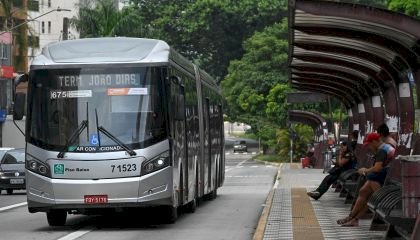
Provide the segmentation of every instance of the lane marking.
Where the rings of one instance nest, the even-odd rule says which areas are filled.
[[[0,208],[0,212],[6,211],[11,209],[21,207],[27,205],[27,202],[23,202],[21,203],[15,204]]]
[[[236,166],[225,170],[225,173],[231,171],[229,170],[233,170],[233,169],[241,167],[242,164],[249,160],[250,159],[245,159],[247,160],[244,160],[237,164]]]
[[[92,227],[85,227],[80,229],[75,232],[69,234],[58,239],[59,240],[73,240],[78,238],[94,230],[96,228]]]

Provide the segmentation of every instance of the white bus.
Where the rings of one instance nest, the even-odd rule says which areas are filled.
[[[222,99],[219,87],[210,76],[176,52],[163,41],[151,39],[125,38],[98,38],[65,41],[50,44],[43,49],[42,54],[34,59],[31,65],[28,80],[26,134],[26,180],[27,198],[29,213],[45,212],[50,226],[64,225],[68,214],[95,214],[111,210],[123,211],[130,208],[161,206],[166,212],[167,221],[174,222],[177,218],[177,210],[181,205],[193,213],[198,201],[204,197],[212,199],[216,197],[218,188],[223,184],[225,160]],[[14,109],[19,113],[23,109]]]

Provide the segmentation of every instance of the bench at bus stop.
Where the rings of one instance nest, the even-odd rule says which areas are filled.
[[[339,178],[337,182],[336,190],[340,192],[340,197],[345,197],[345,203],[350,203],[354,204],[354,202],[357,198],[360,189],[363,185],[365,181],[365,177],[358,174],[357,169],[363,167],[367,168],[372,166],[373,162],[372,155],[367,153],[365,150],[359,150],[356,154],[357,161],[356,168],[348,170],[340,174]]]
[[[420,207],[420,173],[420,155],[418,156],[401,156],[391,162],[389,171],[383,187],[373,194],[368,203],[369,209],[373,214],[370,230],[374,231],[379,230],[386,230],[386,238],[420,239],[420,219],[419,215]],[[357,198],[359,190],[365,181],[364,176],[359,175],[356,170],[349,170],[341,175],[339,181],[341,188],[340,197],[346,196],[346,203],[354,203]],[[358,160],[358,168],[368,166],[372,164],[369,158]]]
[[[371,226],[370,230],[387,230],[386,238],[398,237],[402,237],[406,239],[420,239],[416,234],[420,234],[420,217],[418,217],[420,209],[420,185],[420,155],[418,156],[401,156],[391,162],[389,171],[383,187],[373,194],[368,203],[369,209],[373,214]],[[365,177],[358,174],[356,169],[361,167],[370,167],[372,164],[372,158],[362,150],[358,155],[358,160],[356,168],[345,172],[341,174],[335,189],[340,192],[340,197],[346,197],[345,203],[352,203],[353,206],[358,195],[360,187],[365,183]]]
[[[387,231],[386,238],[419,239],[420,229],[420,186],[420,154],[413,156],[399,156],[394,161],[394,165],[387,177],[386,181],[383,187],[373,194],[368,203],[369,208],[374,214],[372,219],[371,230],[381,230],[385,229]]]

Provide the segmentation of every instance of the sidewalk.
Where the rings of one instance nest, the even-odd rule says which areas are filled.
[[[330,189],[320,200],[316,201],[309,198],[306,194],[307,191],[314,190],[326,175],[322,173],[322,169],[302,169],[296,164],[282,164],[276,185],[275,185],[271,194],[267,200],[267,204],[261,218],[255,235],[253,240],[270,240],[291,239],[300,240],[309,239],[313,240],[324,239],[383,239],[385,232],[377,231],[369,231],[371,219],[363,219],[359,221],[359,227],[352,227],[348,228],[337,225],[336,220],[349,215],[351,204],[344,204],[344,199],[339,197],[339,193],[334,192],[334,189]]]

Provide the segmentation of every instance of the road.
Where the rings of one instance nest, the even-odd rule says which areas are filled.
[[[40,239],[44,240],[99,239],[103,240],[112,239],[125,240],[123,239],[172,240],[215,240],[230,239],[247,240],[252,238],[266,198],[273,184],[277,170],[275,166],[259,163],[251,160],[252,154],[233,154],[227,149],[226,176],[224,186],[218,190],[218,196],[216,200],[203,202],[193,214],[182,213],[175,224],[164,224],[152,219],[159,219],[158,215],[151,211],[145,211],[132,214],[124,214],[108,216],[97,216],[69,215],[66,226],[60,227],[48,227],[45,214],[41,213],[29,214],[25,205],[26,198],[25,192],[21,191],[11,196],[3,193],[0,197],[0,239]]]

